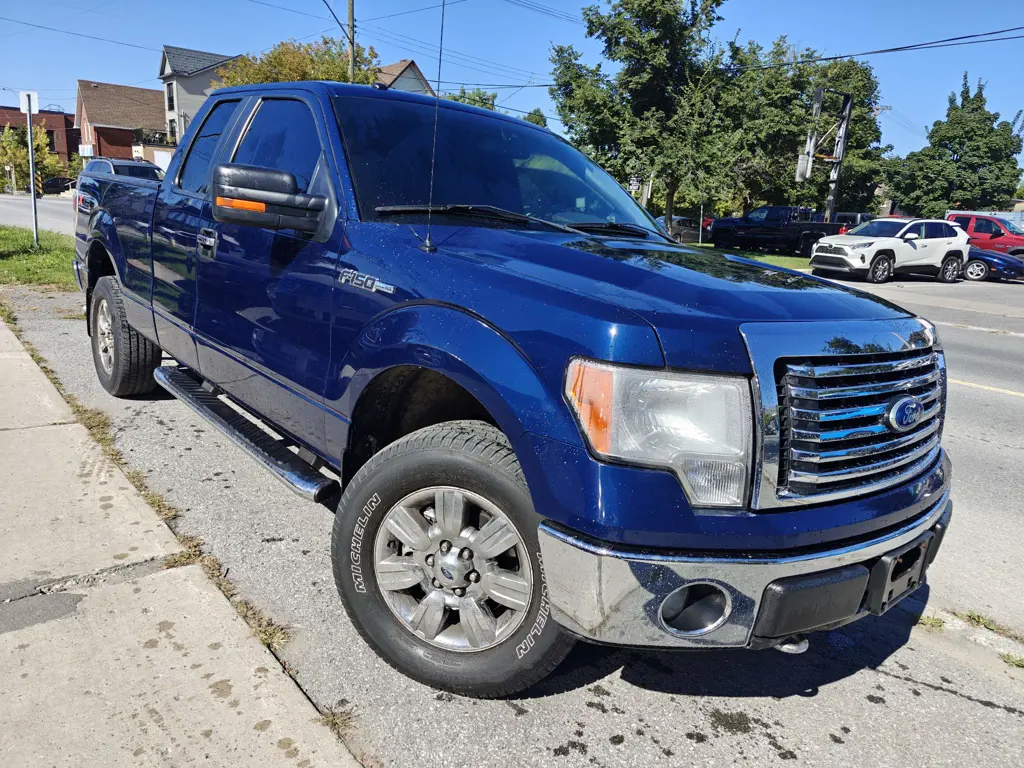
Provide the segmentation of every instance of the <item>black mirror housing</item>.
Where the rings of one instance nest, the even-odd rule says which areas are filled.
[[[294,175],[289,172],[253,166],[223,163],[214,167],[212,184],[213,200],[212,212],[215,221],[277,230],[290,229],[305,233],[315,233],[320,229],[321,219],[327,206],[327,200],[324,196],[299,193]]]

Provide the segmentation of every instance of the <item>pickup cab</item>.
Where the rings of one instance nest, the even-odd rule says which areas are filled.
[[[818,214],[808,208],[792,206],[761,206],[740,217],[724,218],[715,221],[711,230],[712,241],[718,248],[763,248],[791,252],[807,258],[811,257],[814,244],[821,238],[832,235],[843,234],[850,229],[874,218],[871,214],[857,213],[836,213],[834,222],[824,222],[824,214]]]
[[[951,518],[950,464],[941,444],[946,388],[945,357],[932,324],[886,301],[816,278],[674,243],[607,173],[557,135],[520,120],[448,101],[363,86],[304,81],[216,90],[192,122],[161,181],[83,172],[77,189],[75,275],[86,295],[89,332],[98,380],[115,396],[139,395],[159,385],[178,397],[303,498],[322,503],[335,514],[331,545],[336,588],[356,629],[383,659],[409,676],[442,689],[481,697],[507,695],[536,683],[560,663],[576,640],[648,648],[805,650],[808,633],[884,612],[923,583]]]

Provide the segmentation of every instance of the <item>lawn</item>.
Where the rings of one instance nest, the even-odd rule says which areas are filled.
[[[19,284],[46,285],[69,291],[76,289],[72,266],[74,250],[74,241],[72,237],[43,230],[39,232],[40,248],[32,250],[32,234],[30,229],[0,225],[0,284]]]
[[[775,266],[793,269],[809,270],[809,260],[798,256],[785,256],[771,255],[760,252],[735,249],[717,249],[721,253],[734,255]],[[713,248],[711,244],[707,243],[703,244],[689,243],[684,245],[707,248]]]

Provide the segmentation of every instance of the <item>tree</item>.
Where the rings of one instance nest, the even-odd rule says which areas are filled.
[[[312,80],[348,81],[348,69],[349,49],[345,41],[324,35],[319,41],[304,43],[293,40],[282,41],[265,53],[241,55],[217,70],[217,79],[210,84],[217,87],[276,82]],[[355,47],[355,82],[368,85],[376,82],[380,66],[379,56],[373,47],[365,48],[357,43]]]
[[[488,92],[478,88],[468,91],[463,85],[457,93],[452,93],[444,94],[444,98],[450,100],[494,111],[497,98],[497,93]]]
[[[534,108],[524,115],[523,114],[522,119],[533,124],[544,128],[548,128],[548,122],[546,117],[540,108]]]
[[[1014,194],[1014,198],[1019,200],[1024,199],[1024,183],[1022,183],[1017,189]]]
[[[686,86],[699,81],[710,46],[709,31],[720,18],[716,12],[724,0],[615,0],[605,13],[597,5],[583,8],[587,36],[602,41],[604,58],[616,65],[615,75],[606,74],[599,65],[592,68],[581,63],[581,55],[571,46],[553,46],[551,59],[554,66],[554,86],[549,90],[570,138],[623,181],[627,176],[653,173],[666,190],[666,217],[672,216],[675,195],[684,178],[682,167],[688,143],[681,130],[692,118],[693,110],[686,107]]]
[[[0,133],[0,166],[9,165],[13,167],[18,188],[23,188],[29,185],[30,181],[28,148],[27,143],[27,126],[7,126]],[[43,180],[60,175],[65,175],[67,170],[64,164],[56,154],[50,151],[46,130],[37,124],[33,129],[34,158],[36,169]],[[7,182],[6,177],[0,186],[6,186]]]
[[[1013,196],[1022,176],[1016,157],[1022,150],[1024,126],[1021,122],[1022,113],[1018,112],[1012,121],[1000,120],[1000,115],[988,110],[983,84],[979,81],[973,94],[965,71],[960,95],[951,92],[945,119],[934,123],[928,135],[930,145],[919,151],[910,153],[903,159],[895,158],[887,167],[887,180],[901,208],[911,214],[929,217],[943,217],[947,209],[989,209],[1005,207]]]

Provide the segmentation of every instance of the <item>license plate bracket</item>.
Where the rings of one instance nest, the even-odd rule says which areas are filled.
[[[928,531],[903,547],[883,555],[871,568],[867,593],[867,608],[873,615],[882,615],[903,598],[912,592],[924,582],[925,574],[930,557],[930,549],[934,540],[934,532]]]

